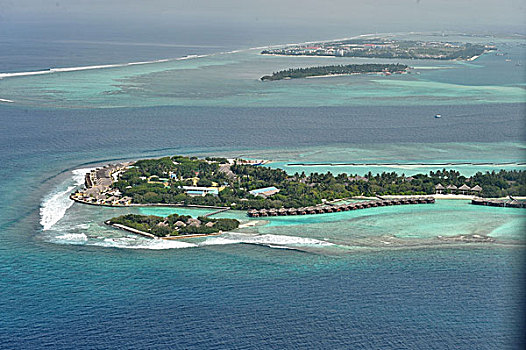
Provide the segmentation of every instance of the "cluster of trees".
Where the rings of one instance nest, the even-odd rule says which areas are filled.
[[[204,160],[193,157],[176,156],[156,159],[151,159],[139,160],[129,169],[122,174],[117,182],[113,184],[113,187],[118,189],[125,196],[131,197],[135,203],[177,203],[182,202],[188,199],[181,187],[194,185],[194,178],[198,178],[197,185],[206,187],[211,186],[214,182],[218,184],[224,184],[228,179],[225,173],[219,172],[219,165],[229,162],[224,158],[208,158]],[[205,204],[196,199],[194,203],[187,204]],[[217,203],[205,203],[208,205],[220,205]],[[158,180],[163,179],[168,186]],[[209,202],[208,197],[205,201]]]
[[[409,177],[392,172],[373,175],[371,172],[364,176],[341,174],[335,176],[330,172],[325,173],[299,174],[289,175],[281,169],[274,169],[266,167],[242,164],[233,164],[230,168],[231,174],[219,171],[217,163],[208,163],[202,160],[178,157],[138,161],[134,167],[123,173],[119,181],[114,184],[124,195],[131,197],[134,203],[177,203],[189,205],[229,206],[238,209],[252,209],[311,206],[322,203],[323,200],[331,200],[363,195],[367,196],[384,195],[415,195],[434,194],[436,184],[461,186],[465,184],[471,187],[478,185],[483,189],[481,195],[485,197],[501,197],[509,195],[526,196],[526,172],[518,170],[478,173],[470,177],[462,176],[458,171],[445,169],[427,174],[420,174]],[[166,171],[179,172],[183,163],[186,163],[183,170],[191,175],[199,168],[199,184],[203,178],[225,186],[219,194],[193,197],[186,195],[181,186],[189,183],[185,179],[170,179],[168,185],[148,182],[144,177],[154,174],[164,176]],[[249,191],[270,186],[276,186],[280,191],[268,198],[250,195]]]
[[[340,65],[322,66],[302,68],[293,68],[276,72],[271,75],[267,75],[260,78],[263,81],[269,81],[280,80],[288,78],[290,79],[329,75],[354,74],[389,72],[391,73],[407,71],[408,67],[407,65],[399,64],[352,64],[348,65]]]
[[[484,174],[479,172],[472,177],[470,182],[480,185],[483,189],[483,196],[491,198],[509,196],[509,195],[516,196],[526,196],[526,171],[511,170],[510,171],[501,170],[497,172],[489,172]]]
[[[190,216],[174,214],[165,217],[161,217],[152,215],[148,216],[144,215],[128,214],[110,219],[110,224],[120,224],[126,226],[161,237],[185,235],[198,234],[209,234],[216,233],[220,231],[228,231],[233,230],[239,227],[239,221],[234,219],[213,219],[206,217],[201,217],[194,219]]]

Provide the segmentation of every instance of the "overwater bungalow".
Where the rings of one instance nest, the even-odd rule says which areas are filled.
[[[307,215],[308,214],[317,214],[316,209],[313,207],[310,207],[306,208]]]
[[[281,216],[284,216],[288,215],[288,210],[285,208],[281,208],[278,210],[278,214]]]
[[[321,214],[325,213],[325,211],[323,207],[319,206],[318,206],[314,208],[316,209],[315,210],[317,214]]]
[[[482,199],[473,199],[471,203],[475,205],[486,205],[486,201]]]
[[[297,209],[295,208],[289,208],[288,211],[288,215],[297,215]]]
[[[506,205],[507,207],[520,208],[522,207],[522,203],[519,201],[514,199],[506,203]]]
[[[276,209],[273,208],[268,211],[269,216],[278,216],[278,213]]]
[[[262,209],[259,211],[259,215],[262,217],[265,217],[269,215],[267,209]]]

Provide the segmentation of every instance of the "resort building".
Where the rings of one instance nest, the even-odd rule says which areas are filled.
[[[458,188],[457,187],[457,186],[451,184],[446,187],[447,191],[448,192],[452,194],[455,194]]]
[[[185,191],[186,194],[190,196],[204,196],[208,195],[208,194],[217,196],[219,193],[219,189],[215,187],[208,187],[188,186],[182,186],[182,187]]]
[[[443,185],[439,183],[435,187],[435,194],[443,194],[445,189]]]
[[[257,189],[249,191],[249,193],[255,196],[260,196],[265,197],[265,198],[273,195],[279,192],[279,189],[275,188],[277,187],[271,186],[273,187],[269,187]]]
[[[469,193],[471,190],[471,188],[465,184],[462,185],[462,186],[458,188],[458,189],[460,193],[460,194],[465,195],[469,194]]]
[[[475,185],[471,190],[472,194],[479,196],[482,190],[482,189],[479,185]]]

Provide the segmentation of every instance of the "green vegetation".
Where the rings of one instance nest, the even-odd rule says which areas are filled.
[[[209,160],[177,156],[137,161],[130,169],[120,175],[120,179],[112,185],[121,191],[123,195],[131,197],[134,203],[160,203],[190,205],[229,206],[236,209],[286,208],[311,206],[321,203],[325,200],[332,200],[362,195],[368,196],[381,195],[415,195],[434,194],[436,184],[461,186],[466,183],[469,187],[482,186],[482,197],[500,197],[509,195],[526,196],[526,171],[506,171],[478,173],[471,177],[465,177],[455,170],[444,170],[408,177],[394,173],[368,174],[364,176],[341,174],[334,176],[330,171],[324,174],[314,173],[308,175],[304,173],[291,175],[280,169],[235,163],[231,165],[224,160]],[[212,184],[219,189],[218,195],[189,196],[182,187],[194,183],[206,185]],[[267,198],[262,196],[254,196],[248,191],[269,186],[276,186],[280,192]]]
[[[407,71],[409,67],[407,65],[397,64],[352,64],[348,65],[336,65],[301,68],[290,69],[276,72],[269,76],[269,75],[261,77],[261,81],[272,81],[276,80],[301,78],[331,75],[355,74],[376,73],[402,73]]]
[[[152,234],[158,237],[164,237],[185,235],[206,234],[216,233],[220,231],[228,231],[233,230],[239,227],[239,221],[232,219],[212,219],[205,217],[200,217],[196,219],[188,216],[173,214],[165,218],[153,215],[149,216],[143,215],[128,214],[122,216],[116,217],[109,220],[109,224],[119,224]]]

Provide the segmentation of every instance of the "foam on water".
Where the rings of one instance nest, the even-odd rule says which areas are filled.
[[[88,240],[88,238],[85,234],[79,233],[81,234],[68,233],[64,233],[66,234],[59,235],[54,238],[54,240],[66,242],[84,242]]]
[[[90,167],[85,169],[77,169],[72,171],[73,176],[62,183],[51,193],[45,197],[41,205],[40,212],[41,219],[40,222],[44,231],[51,229],[61,218],[63,218],[67,210],[73,205],[73,201],[69,197],[70,193],[78,186],[84,182],[84,177],[87,172],[91,171]]]
[[[173,249],[190,248],[197,247],[197,244],[187,242],[172,240],[150,239],[123,237],[125,238],[106,238],[101,241],[95,241],[92,245],[96,246],[116,248],[135,249],[147,249],[156,250]]]
[[[161,59],[157,60],[136,62],[132,62],[120,64],[95,65],[91,66],[68,67],[60,68],[51,68],[46,70],[34,71],[21,72],[7,73],[0,73],[0,79],[14,77],[32,76],[59,73],[80,71],[102,69],[141,65],[160,63],[167,62],[174,59]]]
[[[288,246],[296,247],[299,246],[312,246],[323,247],[332,246],[335,244],[311,238],[292,236],[268,234],[260,235],[256,234],[234,233],[227,233],[220,236],[206,239],[205,241],[199,244],[199,246],[215,245],[236,244],[242,243],[264,245],[273,248],[282,248]]]

